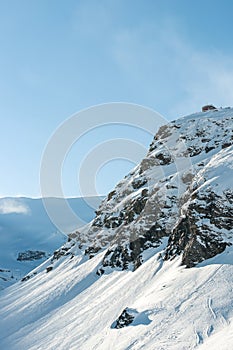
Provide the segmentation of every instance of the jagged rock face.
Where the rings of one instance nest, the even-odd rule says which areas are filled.
[[[202,261],[213,257],[223,252],[228,245],[232,245],[233,241],[233,191],[230,187],[229,179],[231,181],[233,174],[233,146],[228,149],[219,152],[217,156],[213,158],[203,171],[198,174],[192,185],[195,190],[190,193],[189,199],[184,208],[182,217],[171,233],[165,255],[166,259],[182,253],[182,263],[188,267],[191,267]],[[214,173],[217,179],[213,178]]]
[[[213,192],[208,199],[206,196],[207,205],[205,209],[196,203],[190,204],[185,217],[181,219],[181,220],[170,236],[169,245],[166,251],[166,258],[173,257],[176,255],[183,253],[182,263],[188,267],[192,267],[202,261],[213,257],[223,252],[227,245],[231,245],[231,233],[233,225],[233,212],[232,208],[226,209],[224,210],[229,218],[225,222],[225,218],[222,215],[221,198],[212,198]],[[222,229],[224,225],[229,232],[229,241],[226,240],[221,233]]]
[[[233,135],[233,109],[218,110],[197,114],[180,119],[160,128],[153,141],[146,157],[130,174],[123,179],[101,204],[92,223],[78,232],[72,234],[72,242],[75,238],[80,248],[91,258],[101,250],[108,248],[98,272],[103,274],[107,267],[116,267],[120,269],[136,269],[143,261],[143,253],[148,249],[157,249],[161,244],[164,237],[169,237],[169,243],[164,257],[171,258],[178,254],[183,254],[183,263],[191,267],[198,262],[213,256],[224,250],[227,244],[231,244],[230,233],[232,229],[232,185],[218,174],[218,180],[212,181],[216,176],[217,163],[223,158],[232,153]],[[216,185],[223,182],[229,184],[223,188]],[[232,157],[227,170],[229,176]]]

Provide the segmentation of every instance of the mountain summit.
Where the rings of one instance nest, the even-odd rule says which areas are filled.
[[[54,252],[53,256],[17,283],[0,293],[0,347],[4,349],[55,349],[110,350],[140,349],[157,350],[218,349],[227,350],[232,348],[233,340],[232,274],[233,269],[233,109],[228,108],[198,113],[179,119],[161,127],[151,144],[147,155],[138,166],[115,187],[101,203],[92,222],[81,229],[70,234],[67,243]]]

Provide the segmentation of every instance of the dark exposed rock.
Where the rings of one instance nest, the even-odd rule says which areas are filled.
[[[106,212],[104,215],[100,215],[95,218],[92,225],[98,227],[105,227],[109,229],[112,229],[117,228],[123,224],[128,224],[134,220],[136,216],[140,214],[144,207],[147,199],[148,190],[147,189],[143,189],[140,196],[132,200],[132,202],[128,203],[117,215],[113,213]]]
[[[216,148],[213,146],[208,146],[208,144],[205,148],[205,152],[207,153],[213,150],[214,149]]]
[[[85,249],[85,254],[90,256],[88,257],[91,258],[97,253],[98,253],[101,248],[96,246],[91,246]]]
[[[70,249],[75,245],[75,242],[70,240],[69,245],[65,245],[63,246],[59,249],[55,251],[54,250],[53,256],[51,262],[54,262],[52,261],[57,260],[64,256],[71,255]]]
[[[21,282],[24,282],[30,279],[36,275],[38,273],[36,272],[32,272],[34,273],[24,276],[21,280]]]
[[[111,191],[108,195],[107,200],[110,201],[116,193],[116,191],[115,190]]]
[[[72,242],[70,241],[77,239],[77,232],[71,232],[73,233],[69,233],[68,236],[68,242]]]
[[[132,258],[127,248],[121,245],[117,245],[117,246],[110,248],[109,248],[104,257],[102,264],[103,268],[109,266],[113,268],[116,267],[120,268],[123,270],[127,269],[128,266],[131,261],[132,263]]]
[[[102,227],[103,225],[103,221],[100,214],[102,213],[96,215],[99,215],[93,220],[92,225],[96,227]]]
[[[0,269],[0,272],[10,272],[10,270],[6,269]]]
[[[147,197],[148,190],[146,189],[144,189],[141,194],[141,197],[139,197],[134,200],[129,204],[131,205],[126,206],[125,211],[124,219],[127,224],[133,221],[135,217],[141,213],[145,206],[148,196]]]
[[[223,149],[228,147],[232,145],[232,143],[228,142],[224,143],[223,142],[222,147]]]
[[[46,269],[46,271],[47,273],[53,270],[53,266],[48,266]]]
[[[28,275],[24,277],[21,279],[21,282],[24,282],[30,279],[32,277]]]
[[[4,277],[0,276],[0,280],[1,279],[6,282],[7,280],[8,282],[8,279]],[[10,277],[13,278],[13,277],[14,276]]]
[[[166,153],[164,152],[162,153],[157,154],[155,158],[159,160],[159,164],[162,165],[168,165],[172,163],[172,158],[171,153],[170,155],[167,151]]]
[[[103,223],[106,228],[116,228],[120,226],[122,224],[123,220],[123,216],[124,216],[122,212],[120,212],[119,216],[109,215],[106,214],[104,218]]]
[[[130,309],[126,308],[122,311],[122,312],[120,316],[118,318],[114,323],[112,326],[112,328],[114,328],[118,329],[123,328],[131,324],[133,321],[135,317],[135,315],[130,312]]]
[[[122,328],[132,325],[132,326],[143,325],[147,325],[151,323],[151,321],[148,316],[148,312],[146,311],[140,312],[135,309],[126,307],[122,312],[120,316],[118,317],[116,321],[115,320],[111,326],[111,328],[119,329]]]
[[[193,147],[188,147],[186,152],[186,156],[194,157],[194,156],[198,155],[202,152],[203,148],[201,147],[195,146],[191,146]]]
[[[143,159],[140,165],[140,167],[139,174],[141,175],[147,170],[151,168],[155,165],[155,159],[153,158],[148,158],[150,157]]]
[[[190,203],[185,216],[179,222],[171,234],[168,242],[168,246],[166,250],[165,259],[171,258],[182,253],[182,263],[188,267],[192,267],[202,261],[213,257],[223,252],[227,246],[232,244],[228,238],[222,233],[222,229],[231,232],[233,227],[233,208],[226,203],[224,198],[211,191],[203,193],[198,193],[193,196],[193,199]],[[228,193],[228,202],[233,201],[233,196],[230,190]]]
[[[38,260],[46,257],[47,256],[46,252],[40,251],[36,251],[28,250],[24,252],[19,252],[18,255],[17,260],[20,261],[27,261]]]
[[[142,256],[143,251],[150,248],[157,248],[162,243],[161,239],[167,236],[167,232],[156,222],[150,229],[144,232],[138,237],[127,242],[123,245],[115,245],[107,250],[102,262],[102,268],[97,271],[97,274],[102,274],[105,268],[109,266],[113,268],[116,267],[124,270],[128,268],[131,263],[133,270],[137,269],[141,265],[143,261]]]
[[[142,177],[142,178],[133,179],[135,180],[132,182],[132,185],[134,189],[138,189],[143,186],[147,183],[147,179]]]

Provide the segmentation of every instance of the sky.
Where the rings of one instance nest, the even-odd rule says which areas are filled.
[[[0,0],[0,141],[1,183],[0,196],[15,196],[20,195],[36,197],[41,195],[40,182],[40,168],[46,146],[54,133],[69,117],[82,110],[97,105],[112,102],[122,102],[136,104],[155,110],[167,121],[195,112],[199,111],[204,104],[211,103],[217,106],[233,106],[233,46],[232,42],[233,26],[232,16],[233,8],[233,1],[185,0],[48,0]],[[81,196],[78,175],[82,162],[90,151],[101,143],[118,138],[127,139],[139,142],[146,149],[151,141],[151,135],[132,127],[110,125],[104,129],[95,130],[79,144],[72,145],[71,150],[64,161],[62,175],[65,196]],[[95,175],[96,194],[106,194],[137,162],[122,156],[102,164]]]

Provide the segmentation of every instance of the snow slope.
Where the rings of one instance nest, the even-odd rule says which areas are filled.
[[[10,350],[54,349],[95,350],[145,350],[232,349],[233,299],[233,183],[233,109],[222,109],[181,118],[160,128],[151,145],[148,154],[136,168],[118,184],[100,205],[92,222],[70,234],[68,241],[45,262],[27,275],[25,279],[0,292],[0,348]]]
[[[174,261],[163,262],[157,253],[135,271],[116,271],[97,277],[96,272],[103,256],[103,252],[90,260],[84,259],[80,256],[76,256],[71,259],[65,258],[57,263],[56,268],[47,274],[44,269],[33,278],[24,283],[18,283],[1,292],[0,305],[0,348],[9,350],[58,349],[73,349],[88,350],[92,349],[107,350],[111,349],[118,350],[132,349],[165,350],[174,349],[178,350],[195,349],[199,347],[215,334],[226,332],[233,319],[232,280],[233,266],[228,264],[211,264],[207,266],[188,269],[181,267],[179,257]],[[119,329],[112,328],[114,322],[126,307],[133,309],[137,316],[132,324],[127,327]],[[231,349],[231,339],[230,335],[227,349]]]
[[[93,219],[94,215],[94,210],[100,202],[101,198],[95,197],[89,198],[87,203],[84,198],[73,198],[67,199],[68,203],[72,209],[77,214],[77,218],[72,221],[67,217],[60,213],[60,231],[51,221],[47,213],[43,204],[42,199],[20,198],[8,198],[0,198],[0,289],[5,287],[20,279],[31,270],[35,268],[58,248],[67,240],[67,233],[87,223]],[[29,250],[36,251],[41,251],[46,253],[44,258],[37,260],[17,260],[19,252],[24,252]],[[56,198],[49,198],[51,207],[58,210],[64,200]],[[93,203],[93,208],[88,204]]]

